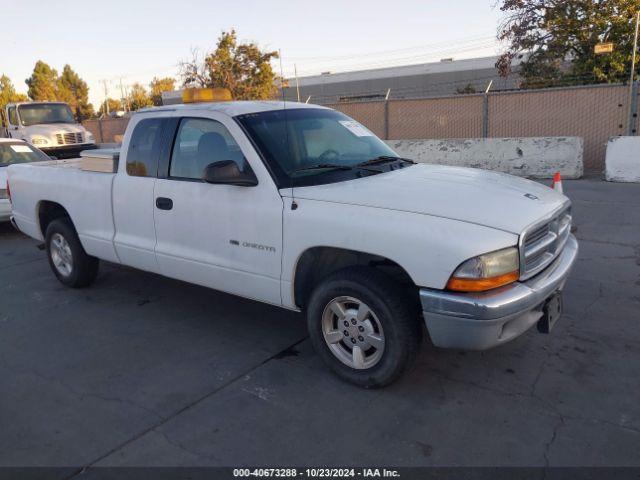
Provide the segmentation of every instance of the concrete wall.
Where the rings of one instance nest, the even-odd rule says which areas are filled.
[[[583,139],[578,137],[533,137],[531,138],[443,139],[400,140],[388,140],[387,142],[398,154],[419,162],[469,167],[500,171],[514,175],[533,178],[551,178],[558,170],[564,178],[580,178],[583,173]]]
[[[640,137],[614,137],[608,140],[605,163],[605,177],[607,181],[624,182],[636,182],[640,183]]]

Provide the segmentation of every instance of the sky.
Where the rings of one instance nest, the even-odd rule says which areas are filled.
[[[154,76],[177,76],[179,62],[190,58],[194,48],[202,52],[213,50],[221,31],[235,28],[241,41],[253,41],[265,49],[281,51],[284,77],[293,77],[294,65],[300,76],[313,74],[427,62],[452,57],[457,59],[498,54],[501,48],[494,38],[501,15],[495,0],[396,0],[392,1],[330,0],[303,1],[279,0],[240,0],[232,1],[200,0],[165,1],[161,0],[57,0],[54,8],[43,0],[3,1],[0,12],[3,34],[3,47],[0,51],[0,74],[8,74],[18,91],[26,93],[25,79],[29,77],[37,60],[43,60],[60,72],[67,62],[90,86],[90,99],[97,107],[105,96],[102,80],[106,80],[109,96],[120,98],[120,82],[127,86],[137,81],[147,85]],[[280,62],[274,64],[279,74]]]

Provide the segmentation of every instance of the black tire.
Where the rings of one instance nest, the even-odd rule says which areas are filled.
[[[49,264],[53,272],[61,283],[72,288],[81,288],[90,285],[95,279],[97,275],[99,267],[99,261],[96,257],[90,256],[84,250],[71,221],[67,218],[61,218],[52,221],[47,228],[45,238],[45,245]],[[71,253],[71,257],[69,263],[71,266],[70,272],[66,273],[62,271],[60,267],[56,266],[54,259],[56,246],[52,246],[52,241],[59,239],[58,235],[62,237],[69,247]]]
[[[372,268],[362,267],[349,267],[330,275],[315,288],[310,297],[307,310],[307,324],[312,344],[320,357],[338,376],[349,382],[365,388],[374,388],[386,386],[399,378],[411,365],[419,351],[422,339],[422,329],[417,308],[409,291],[386,275]],[[343,363],[334,353],[325,339],[323,331],[323,314],[332,301],[341,297],[352,297],[365,303],[375,315],[384,333],[384,346],[378,361],[370,367],[358,369]],[[348,353],[349,342],[344,339],[336,343]],[[357,340],[349,338],[350,343]],[[336,314],[334,321],[338,323]]]

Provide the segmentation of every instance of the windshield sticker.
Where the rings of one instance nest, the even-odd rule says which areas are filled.
[[[10,145],[11,149],[15,151],[17,153],[32,153],[33,151],[30,147],[23,145]]]
[[[339,123],[349,130],[353,134],[358,137],[362,137],[373,136],[373,134],[365,127],[359,123],[350,119],[349,121],[339,121]]]

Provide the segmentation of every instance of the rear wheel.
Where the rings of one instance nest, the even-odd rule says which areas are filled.
[[[373,268],[351,267],[332,274],[315,289],[311,296],[307,313],[307,320],[310,337],[315,349],[327,365],[343,379],[366,388],[381,387],[394,381],[408,369],[419,350],[422,336],[421,326],[410,296],[393,280]]]
[[[64,218],[53,220],[46,229],[45,243],[50,267],[60,282],[69,287],[78,288],[90,285],[96,278],[99,266],[99,260],[95,257],[90,256],[86,253],[79,240],[76,232],[69,219]]]

